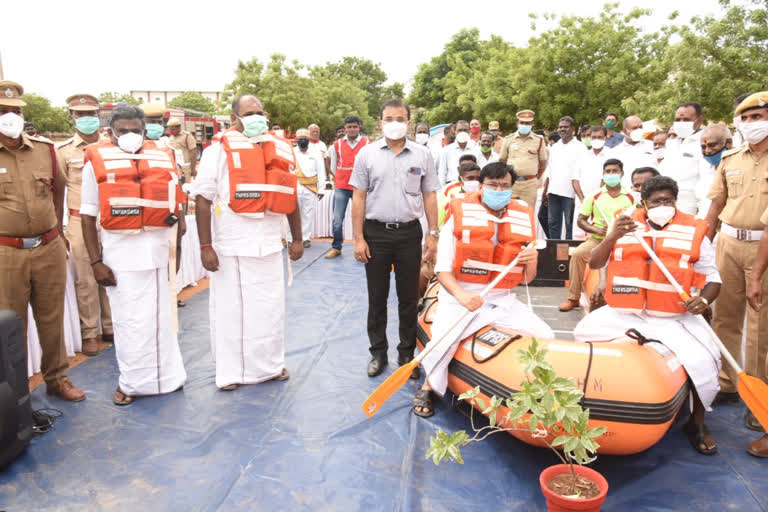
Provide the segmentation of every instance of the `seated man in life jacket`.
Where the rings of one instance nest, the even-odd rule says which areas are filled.
[[[702,454],[711,455],[717,452],[717,446],[704,421],[705,411],[710,411],[712,402],[719,389],[720,354],[709,334],[692,316],[704,314],[719,293],[721,280],[715,261],[715,253],[706,234],[708,222],[676,209],[677,183],[669,177],[657,176],[644,182],[641,192],[642,206],[617,218],[603,241],[593,249],[589,264],[594,270],[607,266],[606,305],[590,313],[579,322],[574,331],[576,341],[609,341],[623,336],[630,329],[635,329],[648,340],[657,340],[672,350],[686,370],[693,384],[694,405],[691,417],[684,430],[694,448]],[[661,271],[651,260],[633,233],[642,235],[691,298],[684,303]]]
[[[535,248],[522,248],[535,239],[535,225],[533,211],[524,201],[512,200],[512,185],[517,177],[512,166],[498,161],[487,165],[482,169],[479,179],[479,191],[452,200],[450,216],[441,229],[435,268],[441,288],[438,294],[438,304],[432,327],[432,340],[437,343],[445,336],[445,341],[424,358],[422,364],[427,374],[424,384],[416,393],[413,404],[414,413],[422,417],[429,417],[434,413],[431,401],[431,393],[444,394],[447,384],[448,366],[461,340],[489,324],[511,328],[531,336],[550,338],[555,336],[548,325],[534,314],[531,308],[518,301],[512,289],[519,284],[532,282],[536,274],[538,254]],[[483,297],[477,295],[498,275],[498,271],[513,261],[519,255],[518,265]],[[476,314],[469,315],[452,330],[454,323],[468,310]]]
[[[460,156],[459,171],[459,176],[457,180],[446,185],[438,194],[438,227],[442,227],[449,215],[450,211],[450,205],[453,198],[462,197],[467,193],[477,192],[479,185],[478,179],[480,174],[481,168],[475,161],[475,156],[470,154]],[[422,262],[419,283],[419,295],[423,296],[431,279],[434,275],[434,264],[427,261]]]

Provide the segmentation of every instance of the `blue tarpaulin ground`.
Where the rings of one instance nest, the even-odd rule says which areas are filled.
[[[436,416],[424,421],[409,412],[417,381],[410,381],[370,420],[363,415],[359,404],[395,367],[374,379],[367,378],[368,346],[365,324],[367,305],[363,266],[352,261],[350,246],[335,261],[321,258],[328,245],[317,241],[295,268],[297,275],[288,293],[286,353],[292,379],[224,391],[216,390],[209,343],[207,291],[192,297],[180,312],[180,341],[189,378],[183,390],[166,396],[140,399],[121,409],[110,403],[118,373],[112,348],[69,371],[73,381],[87,392],[89,399],[76,405],[49,399],[41,387],[33,393],[33,408],[54,407],[64,412],[52,431],[34,440],[28,451],[0,475],[0,509],[9,512],[38,510],[75,511],[230,511],[275,510],[290,511],[383,511],[546,510],[537,480],[540,471],[557,460],[548,450],[530,447],[505,434],[464,449],[465,465],[446,463],[436,467],[424,457],[430,435],[438,428],[450,431],[469,427],[468,419],[451,408],[449,398],[438,404]],[[657,446],[641,454],[627,457],[602,456],[593,465],[611,484],[605,511],[768,510],[768,461],[749,456],[744,449],[758,435],[743,428],[743,405],[721,406],[708,420],[719,445],[719,454],[708,458],[693,451],[677,424]],[[557,305],[565,296],[565,290],[531,289],[537,304]],[[551,308],[541,315],[561,331],[572,328],[574,316],[559,315]],[[390,306],[390,361],[396,361],[397,309]]]

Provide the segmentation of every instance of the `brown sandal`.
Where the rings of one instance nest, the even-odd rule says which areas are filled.
[[[280,374],[275,379],[275,380],[282,381],[288,380],[290,377],[290,375],[287,369],[285,368],[284,367]]]
[[[123,406],[131,404],[135,399],[131,396],[127,395],[118,388],[113,395],[113,403],[118,406]]]

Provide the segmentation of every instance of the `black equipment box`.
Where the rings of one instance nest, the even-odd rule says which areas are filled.
[[[27,371],[26,333],[22,333],[22,321],[14,311],[2,310],[0,314],[0,469],[6,466],[26,449],[33,434],[32,425],[33,425]]]
[[[558,287],[563,287],[569,278],[570,253],[584,241],[582,240],[555,240],[551,239],[547,241],[547,247],[539,252],[536,278],[529,286]]]

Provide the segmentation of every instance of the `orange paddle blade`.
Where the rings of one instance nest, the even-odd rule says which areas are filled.
[[[761,380],[755,377],[748,375],[743,371],[738,374],[738,392],[748,408],[754,415],[764,428],[768,428],[768,385]]]
[[[362,407],[363,411],[368,417],[372,417],[385,402],[401,387],[407,382],[414,369],[418,366],[419,361],[414,359],[399,368],[391,375],[363,402]]]

